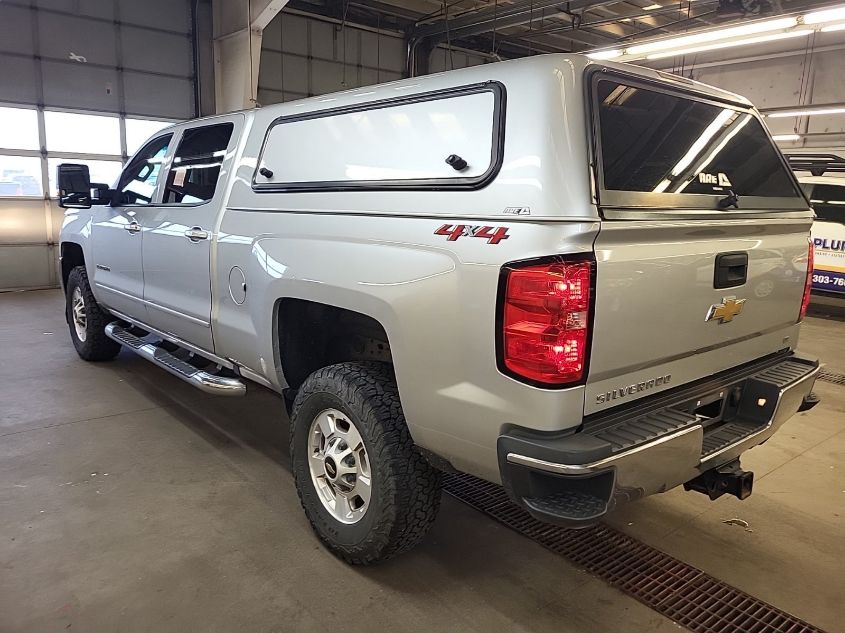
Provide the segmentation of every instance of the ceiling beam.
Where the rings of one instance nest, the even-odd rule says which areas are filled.
[[[471,12],[465,12],[455,19],[437,21],[415,27],[410,34],[413,39],[431,38],[437,40],[446,36],[447,31],[452,38],[476,35],[494,30],[504,29],[525,24],[538,16],[543,9],[556,8],[562,12],[573,13],[595,7],[619,3],[619,0],[570,0],[569,2],[557,0],[519,0],[513,4],[500,7],[487,8]]]

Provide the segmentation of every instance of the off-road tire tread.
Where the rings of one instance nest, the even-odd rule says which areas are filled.
[[[290,443],[291,457],[299,497],[310,523],[320,539],[333,553],[350,564],[366,565],[385,561],[412,548],[421,541],[434,523],[440,504],[442,476],[415,448],[404,417],[392,368],[388,362],[348,362],[322,368],[309,376],[299,390],[293,406]],[[311,420],[298,420],[297,413],[308,398],[317,393],[329,393],[339,398],[354,416],[359,432],[371,441],[368,449],[371,471],[381,484],[377,493],[381,497],[382,511],[365,540],[354,546],[340,545],[327,538],[302,494],[302,486],[314,487],[306,468],[300,482],[296,465],[294,430],[297,424],[310,425]]]
[[[91,290],[85,266],[77,266],[71,270],[66,286],[66,313],[72,339],[77,352],[82,359],[95,362],[111,360],[116,357],[122,346],[105,335],[105,326],[115,319],[100,308]],[[75,333],[70,312],[70,298],[75,286],[80,287],[86,306],[87,330],[85,343],[79,341]]]

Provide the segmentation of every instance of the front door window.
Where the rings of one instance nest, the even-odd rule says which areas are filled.
[[[146,205],[152,203],[164,159],[167,152],[172,135],[168,134],[151,141],[141,149],[124,170],[118,185],[118,202],[123,205]]]

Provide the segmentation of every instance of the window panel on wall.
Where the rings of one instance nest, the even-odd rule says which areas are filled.
[[[26,196],[43,197],[41,166],[41,161],[40,157],[18,156],[8,156],[0,155],[0,197],[17,197]]]
[[[37,111],[33,109],[6,107],[0,107],[0,148],[28,150],[36,150],[40,149],[39,140]]]
[[[49,111],[45,112],[46,143],[48,152],[66,152],[121,155],[119,124],[119,117]]]
[[[126,118],[125,122],[126,128],[126,136],[127,154],[131,156],[151,137],[157,132],[174,123],[164,121]]]
[[[61,158],[56,157],[48,159],[49,192],[51,197],[56,197],[57,193],[56,172],[57,165],[64,163],[83,164],[89,167],[90,179],[92,183],[99,183],[106,184],[110,187],[115,184],[117,179],[121,173],[123,165],[120,161],[113,161]]]

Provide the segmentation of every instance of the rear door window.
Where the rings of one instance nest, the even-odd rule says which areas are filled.
[[[806,203],[793,177],[760,121],[752,112],[735,107],[622,80],[601,79],[595,84],[594,95],[598,115],[602,189],[609,192],[624,192],[630,196],[609,196],[624,206],[626,201],[635,206],[676,207],[681,205],[715,207],[714,203],[731,191],[740,196],[740,207],[780,207],[786,200],[789,207]]]
[[[199,204],[212,199],[216,190],[221,168],[234,128],[232,122],[185,129],[178,145],[166,183],[163,203],[168,204]]]

